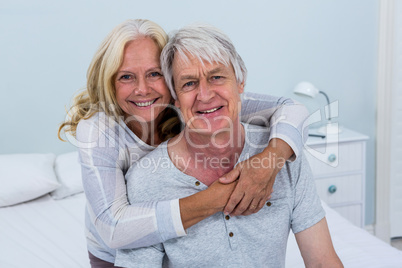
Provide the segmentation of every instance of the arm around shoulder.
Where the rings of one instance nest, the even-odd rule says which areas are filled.
[[[270,140],[278,138],[286,142],[290,146],[294,153],[293,159],[299,156],[302,151],[303,145],[307,139],[308,128],[305,122],[309,115],[308,111],[304,105],[289,98],[246,92],[242,97],[242,121],[250,124],[270,127]]]
[[[227,203],[229,198],[238,182],[234,182],[229,184],[223,184],[216,180],[208,189],[179,200],[180,204],[180,211],[182,223],[184,228],[186,229],[206,218],[218,212],[223,211],[223,209]]]
[[[176,218],[180,221],[180,216],[175,217],[177,213],[172,209],[173,200],[169,201],[138,203],[132,204],[128,203],[124,170],[130,161],[121,157],[126,150],[125,144],[119,143],[118,134],[124,132],[124,130],[117,131],[113,128],[106,129],[98,122],[105,122],[104,118],[98,119],[94,117],[89,120],[80,122],[77,132],[77,137],[81,143],[88,145],[79,147],[83,184],[87,200],[87,216],[90,231],[98,234],[107,247],[114,249],[125,248],[135,248],[147,246],[163,242],[168,239],[181,236],[177,233]],[[163,219],[164,224],[162,229],[157,223],[159,219]],[[143,239],[146,233],[148,239]]]

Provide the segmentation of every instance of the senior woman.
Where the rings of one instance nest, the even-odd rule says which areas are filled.
[[[113,267],[116,249],[138,248],[156,244],[174,238],[186,235],[185,229],[220,211],[234,215],[248,215],[258,211],[271,193],[275,175],[279,172],[280,166],[253,169],[247,165],[235,169],[205,190],[185,198],[155,202],[128,204],[124,175],[130,166],[152,150],[159,144],[181,131],[177,116],[169,106],[173,101],[164,80],[159,61],[160,54],[167,41],[167,35],[159,25],[147,20],[127,20],[115,28],[102,43],[90,64],[87,75],[87,89],[76,96],[67,120],[59,128],[59,138],[62,130],[76,137],[82,169],[83,183],[87,200],[86,213],[86,235],[91,267]],[[276,159],[287,159],[297,157],[302,145],[302,125],[308,114],[305,108],[292,100],[248,93],[244,96],[242,110],[246,120],[255,115],[264,116],[267,122],[272,122],[270,142],[267,148],[254,159],[270,156]],[[287,120],[278,121],[281,116]],[[231,183],[239,177],[238,182]]]

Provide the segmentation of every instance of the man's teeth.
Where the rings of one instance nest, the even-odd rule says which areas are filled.
[[[137,103],[139,102],[134,102],[135,104],[136,105],[140,107],[145,107],[153,104],[156,100],[155,98],[154,100],[147,102],[143,102]]]
[[[205,114],[214,112],[222,107],[216,107],[218,108],[209,109],[211,110],[200,111],[200,113],[201,113]]]

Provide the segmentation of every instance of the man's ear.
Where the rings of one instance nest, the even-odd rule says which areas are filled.
[[[180,101],[177,99],[176,98],[174,105],[178,108],[180,109]]]
[[[239,88],[239,94],[243,93],[244,92],[244,88],[245,84],[244,81],[240,83]]]

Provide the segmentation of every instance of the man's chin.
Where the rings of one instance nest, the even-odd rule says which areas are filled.
[[[188,127],[189,130],[194,133],[202,135],[207,135],[212,136],[217,135],[221,133],[228,132],[233,132],[234,128],[234,124],[230,123],[230,124],[225,120],[215,120],[217,121],[208,122],[202,121],[204,122],[200,123],[195,122],[189,126]]]

